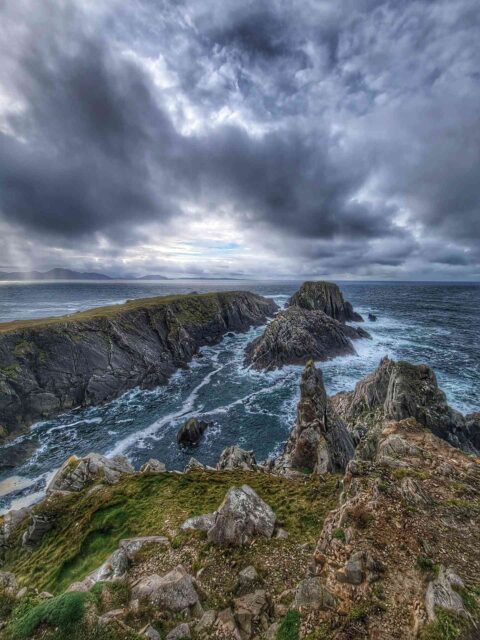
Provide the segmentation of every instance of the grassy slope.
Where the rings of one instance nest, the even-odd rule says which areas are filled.
[[[233,291],[215,293],[175,295],[138,299],[119,304],[95,308],[69,315],[63,316],[0,323],[0,333],[14,332],[18,330],[82,322],[98,319],[110,318],[122,315],[130,311],[174,305],[179,317],[179,321],[187,322],[198,318],[199,314],[207,316],[217,310],[220,304],[229,302],[242,292]]]
[[[60,593],[72,582],[80,579],[101,564],[122,538],[149,535],[168,535],[178,548],[194,534],[178,533],[178,527],[187,517],[215,510],[220,504],[228,488],[234,485],[249,484],[274,510],[280,523],[290,534],[288,540],[261,541],[253,548],[239,554],[266,554],[264,560],[268,563],[280,551],[305,543],[314,543],[320,533],[325,515],[337,501],[336,476],[329,476],[319,481],[318,477],[308,477],[295,481],[254,472],[193,472],[183,475],[170,473],[132,476],[111,487],[105,487],[88,495],[88,491],[57,500],[50,508],[59,513],[56,527],[45,536],[41,544],[30,552],[18,544],[9,554],[4,570],[11,570],[16,574],[21,584]],[[218,551],[204,549],[207,555]],[[201,547],[197,538],[196,546]]]

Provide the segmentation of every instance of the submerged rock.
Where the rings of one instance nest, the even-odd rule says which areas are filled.
[[[329,316],[322,311],[302,309],[297,306],[292,306],[278,314],[267,326],[263,334],[249,344],[246,349],[246,362],[256,369],[272,370],[288,364],[305,364],[310,358],[319,361],[356,353],[351,340],[371,337],[364,329],[351,327]]]
[[[277,463],[278,468],[283,466],[312,471],[319,473],[344,471],[354,452],[354,446],[352,437],[341,418],[335,414],[328,400],[324,385],[322,372],[315,368],[313,361],[308,361],[302,376],[301,385],[301,395],[297,410],[297,417],[296,422],[287,442],[283,455]]]
[[[354,311],[350,302],[344,300],[341,291],[337,285],[331,282],[319,281],[311,281],[304,283],[301,287],[289,300],[287,304],[289,307],[294,306],[309,310],[318,310],[323,312],[327,315],[341,322],[352,321],[363,321],[362,316]]]
[[[213,423],[207,422],[193,417],[188,419],[180,429],[177,434],[177,443],[182,446],[196,446],[199,442],[204,432]]]
[[[114,484],[120,480],[124,475],[134,473],[134,468],[125,456],[114,456],[110,458],[104,456],[96,453],[91,453],[86,456],[79,459],[75,456],[70,457],[57,472],[47,487],[47,493],[51,493],[57,491],[67,491],[76,492],[80,491],[88,484],[92,482],[103,482],[107,484]]]
[[[375,314],[369,313],[368,316],[368,320],[372,322],[375,322],[377,320],[377,316]]]

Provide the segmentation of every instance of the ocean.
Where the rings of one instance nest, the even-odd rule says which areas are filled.
[[[151,457],[164,461],[169,469],[182,469],[192,454],[203,463],[214,465],[224,447],[236,443],[255,452],[260,461],[280,451],[294,422],[302,367],[291,366],[269,373],[250,371],[243,363],[245,346],[263,330],[260,326],[245,333],[226,337],[220,344],[202,349],[203,357],[193,361],[189,369],[176,372],[167,385],[148,391],[136,389],[105,405],[70,411],[54,419],[35,424],[28,433],[0,447],[0,513],[29,504],[41,498],[49,478],[70,454],[83,455],[93,451],[109,455],[126,454],[136,468]],[[338,282],[344,295],[365,318],[370,311],[379,317],[377,322],[364,322],[373,339],[355,341],[356,355],[337,358],[320,364],[329,394],[352,389],[357,381],[375,368],[384,355],[417,363],[426,363],[434,369],[451,405],[464,413],[480,409],[480,283]],[[299,288],[300,282],[260,281],[174,280],[157,282],[114,282],[0,283],[0,321],[65,314],[97,306],[124,302],[128,299],[176,293],[245,289],[274,298],[280,306]],[[198,447],[190,451],[180,450],[176,443],[177,429],[192,415],[214,423]]]

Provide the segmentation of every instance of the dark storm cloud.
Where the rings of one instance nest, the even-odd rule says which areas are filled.
[[[280,246],[288,240],[291,253],[313,272],[365,273],[377,266],[388,268],[441,264],[473,274],[478,267],[480,180],[480,85],[478,76],[480,11],[476,0],[450,2],[347,0],[337,3],[302,0],[258,2],[169,2],[105,3],[57,1],[7,0],[0,9],[2,24],[0,94],[0,220],[44,245],[71,246],[80,241],[86,247],[96,232],[109,240],[108,259],[120,259],[123,250],[145,237],[144,225],[178,225],[192,204],[206,212],[228,210],[240,228],[249,231],[258,226]]]

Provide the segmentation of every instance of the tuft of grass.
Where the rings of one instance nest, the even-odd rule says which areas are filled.
[[[431,573],[435,577],[437,577],[439,572],[439,565],[435,564],[433,560],[427,557],[423,556],[418,556],[416,562],[418,568],[424,572]]]
[[[12,640],[28,640],[42,624],[58,630],[57,634],[63,634],[58,636],[67,638],[74,629],[76,624],[81,622],[85,615],[85,608],[87,601],[91,599],[91,595],[87,593],[72,592],[68,592],[61,595],[41,602],[35,605],[19,616],[14,618],[9,627],[8,632]]]
[[[458,617],[449,612],[444,609],[437,607],[435,612],[436,614],[436,619],[425,626],[420,635],[420,640],[457,640],[461,635],[465,625]]]
[[[290,610],[282,620],[277,631],[276,640],[298,640],[299,636],[300,622],[300,616],[299,612],[294,610]]]
[[[344,543],[345,543],[346,539],[346,535],[344,529],[340,528],[338,528],[334,530],[332,537],[341,541]]]

